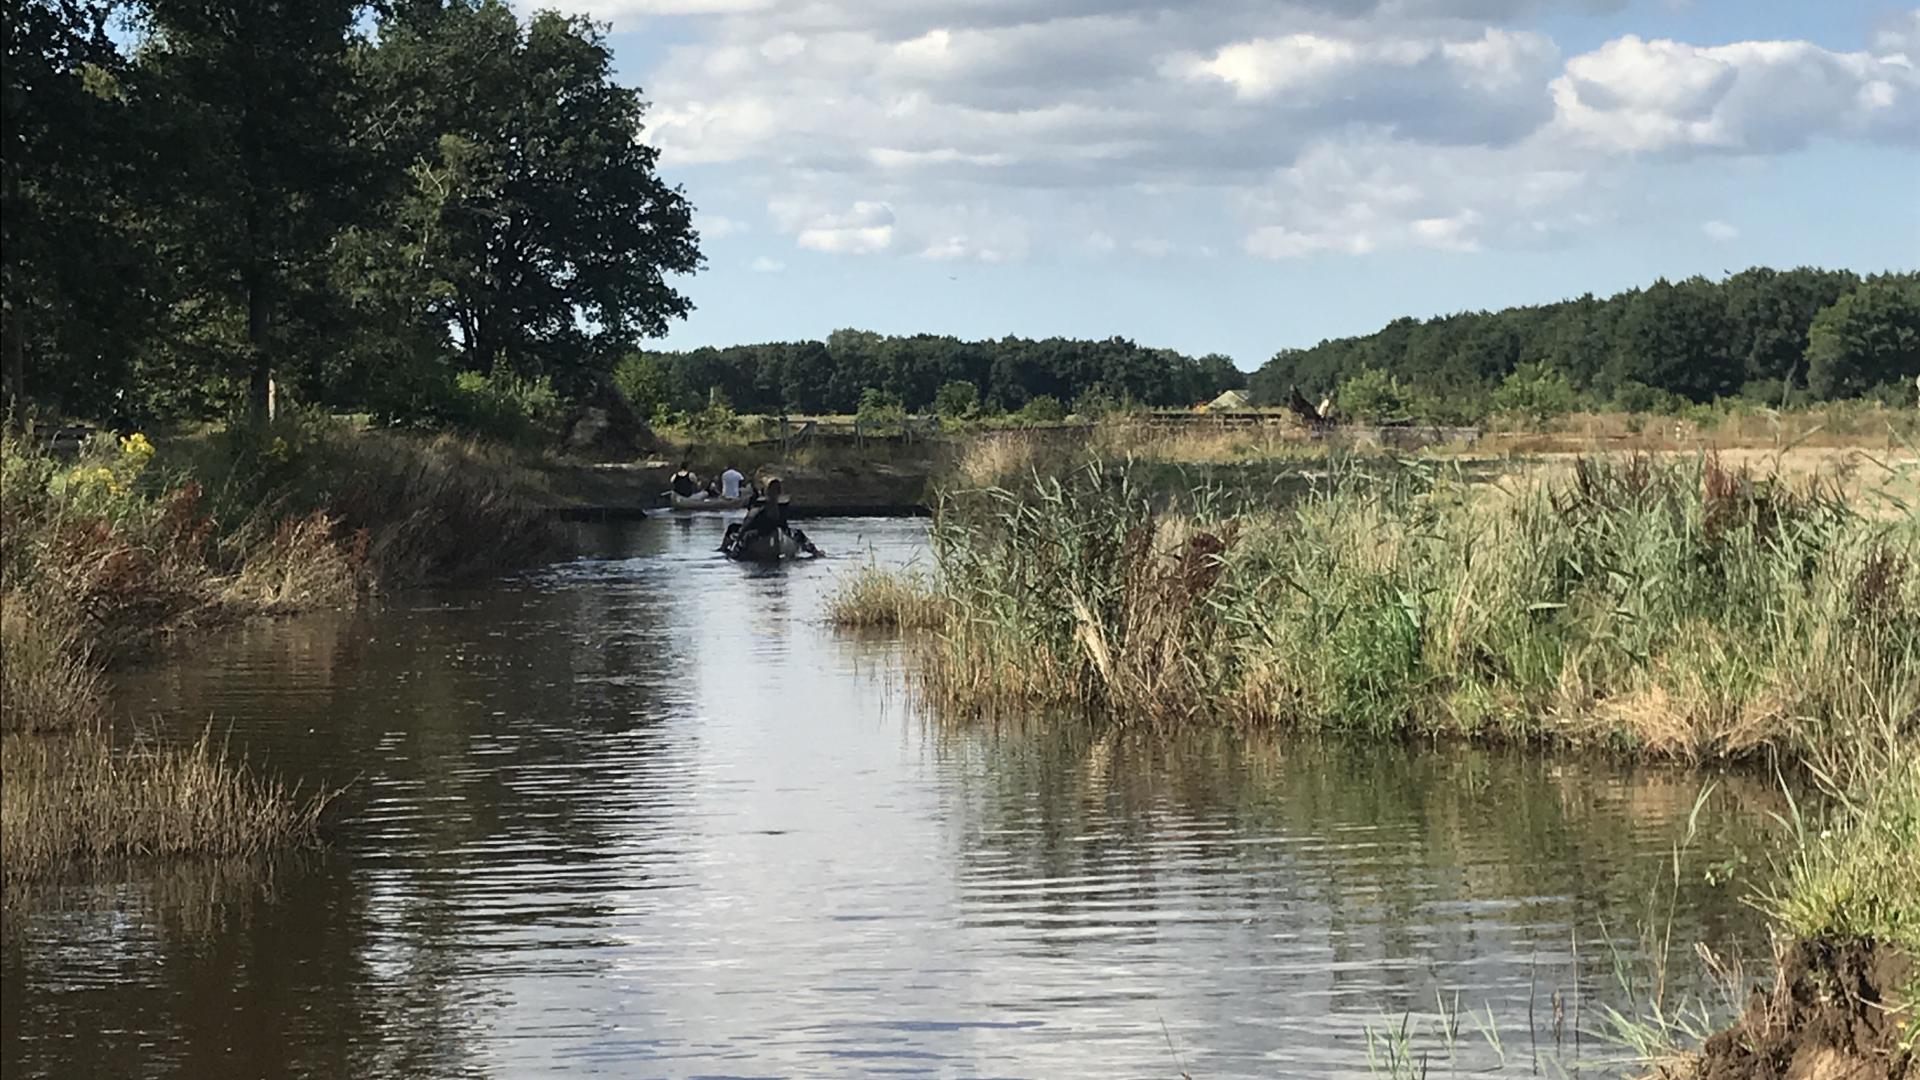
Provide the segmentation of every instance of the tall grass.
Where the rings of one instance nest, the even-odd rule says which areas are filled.
[[[7,780],[0,792],[0,861],[8,878],[37,876],[68,865],[132,856],[251,855],[282,844],[313,842],[331,793],[304,796],[229,759],[208,733],[186,747],[147,742],[117,748],[101,725],[87,724],[70,733],[47,736],[7,735],[0,743],[0,764]]]
[[[226,757],[205,739],[189,747],[115,743],[105,727],[102,691],[104,666],[162,634],[246,616],[352,604],[369,588],[465,575],[534,559],[557,546],[558,534],[510,455],[469,442],[351,431],[321,418],[296,418],[270,427],[237,429],[159,449],[142,436],[99,436],[71,460],[55,457],[26,432],[0,432],[0,726],[6,730],[4,846],[8,875],[39,872],[53,863],[118,855],[181,853],[247,854],[271,844],[309,840],[325,799],[303,799]]]
[[[1780,882],[1761,898],[1760,904],[1783,930],[1801,940],[1862,940],[1899,946],[1920,962],[1920,741],[1891,732],[1835,751],[1829,757],[1847,756],[1852,783],[1833,782],[1835,760],[1822,769],[1829,806],[1822,811],[1804,812],[1796,805],[1784,821],[1791,841]]]
[[[1770,745],[1795,756],[1872,730],[1912,728],[1920,703],[1920,523],[1864,520],[1818,483],[1793,488],[1720,467],[1711,457],[1677,461],[1584,459],[1563,480],[1490,490],[1445,467],[1340,467],[1285,508],[1227,516],[1203,493],[1180,518],[1158,516],[1125,470],[1096,466],[946,500],[932,535],[952,618],[925,665],[922,682],[935,700],[965,710],[1041,706],[1080,708],[1119,723],[1254,722],[1380,734],[1421,733],[1592,743],[1693,760],[1747,755]]]
[[[892,570],[869,563],[842,580],[829,599],[828,618],[834,626],[861,629],[881,628],[911,630],[934,628],[944,624],[947,614],[943,600],[928,576],[908,570]]]

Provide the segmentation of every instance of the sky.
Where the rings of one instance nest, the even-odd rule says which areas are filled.
[[[1392,319],[1539,302],[1756,265],[1845,267],[1864,272],[1920,267],[1920,7],[1833,0],[558,0],[608,25],[619,74],[651,102],[645,139],[660,150],[660,171],[695,203],[707,268],[678,282],[697,307],[663,342],[671,348],[822,337],[839,327],[971,337],[1117,336],[1192,353],[1223,352],[1251,370],[1279,349],[1372,330]]]

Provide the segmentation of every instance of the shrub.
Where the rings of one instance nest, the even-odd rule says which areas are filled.
[[[943,384],[936,393],[933,403],[934,411],[943,418],[954,420],[968,419],[976,415],[980,408],[980,396],[978,387],[972,381],[954,380]]]
[[[1494,392],[1493,401],[1497,411],[1518,417],[1537,427],[1549,419],[1564,415],[1573,410],[1577,397],[1577,390],[1563,374],[1543,364],[1523,363],[1507,376]]]
[[[898,423],[906,417],[906,410],[900,398],[891,392],[879,388],[867,387],[861,393],[856,415],[863,423],[876,424]]]
[[[456,377],[449,416],[452,426],[467,433],[508,443],[525,444],[554,436],[560,413],[560,401],[548,377],[525,378],[503,365],[498,365],[491,373],[463,372]]]
[[[1370,420],[1387,420],[1405,417],[1408,413],[1409,392],[1395,375],[1380,369],[1366,368],[1340,383],[1337,395],[1340,410],[1354,417]]]
[[[1056,424],[1065,420],[1067,413],[1064,407],[1058,399],[1050,395],[1043,394],[1032,398],[1014,415],[1018,422],[1029,425],[1039,425]]]

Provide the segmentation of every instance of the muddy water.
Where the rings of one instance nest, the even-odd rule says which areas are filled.
[[[1522,754],[1195,737],[1167,743],[1096,739],[1074,730],[950,730],[913,714],[898,686],[899,645],[832,635],[819,622],[833,580],[865,560],[925,560],[919,522],[820,521],[814,538],[841,558],[765,571],[716,560],[719,520],[647,521],[593,533],[595,556],[469,591],[406,594],[368,613],[260,624],[208,639],[122,681],[123,707],[188,733],[214,719],[238,750],[308,784],[351,784],[330,850],[265,866],[175,866],[9,898],[2,977],[5,1076],[1179,1076],[1367,1075],[1404,1024],[1429,1075],[1617,1075],[1620,1050],[1595,1038],[1604,1004],[1624,1005],[1615,960],[1632,967],[1641,919],[1670,916],[1673,940],[1751,949],[1757,928],[1738,886],[1712,884],[1768,801],[1760,786],[1721,782],[1698,815],[1674,903],[1671,863],[1701,782],[1669,772]],[[1698,967],[1677,965],[1670,998]]]

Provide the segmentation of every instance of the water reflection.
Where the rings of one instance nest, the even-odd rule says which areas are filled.
[[[1587,1001],[1607,994],[1603,920],[1624,948],[1685,826],[1699,782],[1670,772],[1508,754],[1196,735],[1161,742],[1061,728],[949,729],[910,715],[896,685],[898,645],[827,634],[818,619],[830,583],[864,559],[923,559],[921,522],[828,521],[809,531],[841,560],[766,570],[717,559],[718,518],[595,528],[590,557],[484,589],[399,596],[373,612],[247,626],[124,680],[124,707],[196,730],[211,714],[251,756],[316,783],[355,781],[333,849],[318,858],[247,873],[176,867],[115,885],[71,886],[9,901],[1,975],[7,1075],[848,1075],[1174,1075],[1174,1055],[1193,1075],[1366,1074],[1364,1027],[1455,994],[1505,1027],[1506,1053],[1463,1041],[1454,1068],[1518,1075],[1533,1069],[1530,1030],[1548,1043],[1540,1057],[1570,1067],[1574,1048],[1551,1045],[1549,1001],[1574,985],[1573,931],[1584,934],[1579,981]],[[1754,924],[1736,886],[1709,887],[1690,872],[1679,895],[1674,939],[1724,942]],[[1701,859],[1732,851],[1769,796],[1729,781],[1702,814]]]

